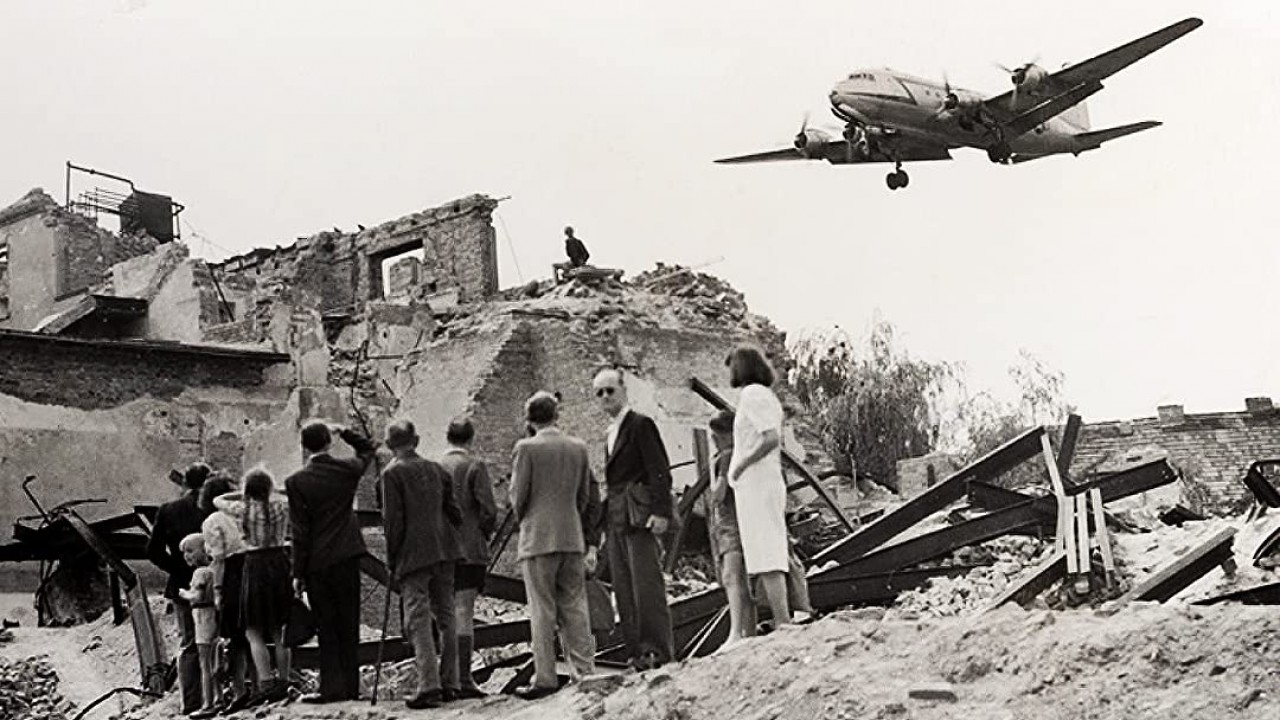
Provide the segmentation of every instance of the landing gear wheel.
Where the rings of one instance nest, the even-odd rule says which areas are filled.
[[[904,171],[900,169],[886,175],[886,182],[889,189],[894,190],[907,187],[909,183],[909,175]]]
[[[1011,149],[1007,143],[1001,142],[989,147],[987,151],[988,157],[991,162],[998,164],[1007,164],[1012,154]]]

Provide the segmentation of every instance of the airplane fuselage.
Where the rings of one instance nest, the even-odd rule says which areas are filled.
[[[829,96],[833,112],[844,121],[855,121],[868,127],[879,127],[924,141],[944,142],[951,148],[967,147],[985,149],[1003,140],[1013,152],[1034,155],[1078,152],[1082,148],[1074,136],[1088,129],[1074,126],[1062,117],[1055,117],[1017,137],[1000,137],[988,126],[971,121],[972,114],[965,111],[979,106],[985,98],[977,93],[957,88],[948,88],[945,84],[888,69],[864,69],[850,74],[847,78],[836,83]],[[953,93],[959,105],[948,111],[948,90]],[[1036,102],[1036,98],[1026,98],[1028,107]]]

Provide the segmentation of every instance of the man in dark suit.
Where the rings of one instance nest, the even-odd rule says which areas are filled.
[[[526,416],[536,433],[514,445],[510,503],[519,524],[518,553],[528,599],[535,678],[532,687],[516,693],[529,700],[553,693],[559,688],[555,665],[555,639],[558,626],[565,655],[576,679],[594,673],[594,642],[585,587],[585,576],[596,568],[595,542],[583,530],[592,523],[594,480],[590,471],[587,447],[581,440],[564,434],[554,425],[558,415],[558,402],[550,393],[539,392],[526,401]]]
[[[313,421],[302,428],[301,445],[310,456],[305,466],[284,480],[289,504],[292,535],[294,588],[299,595],[306,591],[317,622],[320,654],[320,686],[318,694],[302,697],[305,702],[327,702],[356,699],[359,694],[358,642],[360,589],[359,558],[367,552],[352,506],[359,482],[374,455],[374,445],[369,439],[347,428]],[[334,432],[356,451],[356,458],[334,458],[330,452]]]
[[[184,716],[200,709],[203,704],[199,657],[195,641],[194,620],[190,603],[179,597],[178,590],[188,588],[194,570],[185,560],[180,548],[181,540],[191,533],[200,533],[205,514],[198,506],[199,490],[211,473],[211,468],[204,463],[198,462],[191,465],[182,476],[182,497],[161,505],[147,545],[147,555],[151,562],[168,574],[164,595],[172,603],[179,628],[180,650],[178,661],[178,681],[182,696],[181,711]]]
[[[658,538],[667,531],[673,511],[669,459],[656,425],[652,419],[629,408],[622,374],[611,369],[599,372],[592,383],[600,406],[611,419],[607,440],[605,520],[607,531],[607,558],[625,641],[632,665],[640,669],[656,667],[672,659],[674,652],[673,632],[661,566],[661,554]]]
[[[395,460],[382,472],[383,494],[383,511],[388,567],[406,602],[409,631],[418,675],[418,692],[405,703],[409,709],[435,708],[458,697],[460,687],[457,637],[455,625],[454,599],[455,563],[463,557],[458,535],[462,514],[455,497],[450,475],[442,466],[417,454],[419,439],[413,423],[403,419],[388,426],[385,444],[395,455]],[[440,653],[438,657],[432,630],[433,619],[440,633]]]

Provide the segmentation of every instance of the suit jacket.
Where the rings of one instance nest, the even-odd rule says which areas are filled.
[[[285,479],[285,488],[289,503],[293,556],[292,571],[294,576],[300,578],[344,560],[363,555],[366,550],[353,506],[359,482],[374,455],[374,445],[365,437],[348,429],[340,437],[357,451],[357,458],[335,458],[327,454],[313,456],[303,468]]]
[[[181,540],[189,534],[201,532],[205,513],[197,507],[197,492],[189,491],[180,498],[164,504],[160,507],[147,546],[147,556],[150,561],[169,575],[163,596],[170,599],[178,598],[177,590],[188,587],[194,570],[184,559],[180,547]]]
[[[590,468],[587,447],[580,439],[566,435],[556,427],[550,427],[516,443],[513,454],[513,468],[510,495],[512,509],[519,523],[518,559],[557,552],[583,552],[589,543],[587,530],[592,524],[594,481]]]
[[[613,448],[606,461],[606,520],[610,528],[622,529],[643,523],[649,515],[671,518],[673,514],[672,485],[669,459],[656,424],[647,416],[629,409],[619,425]],[[633,522],[628,506],[629,501],[637,518]]]
[[[410,458],[397,458],[382,472],[383,494],[383,518],[386,541],[388,565],[395,577],[401,580],[414,573],[442,562],[455,562],[463,556],[457,530],[461,515],[455,497],[449,473],[437,463],[416,455]]]
[[[461,562],[472,564],[487,564],[489,559],[488,542],[496,528],[497,512],[492,485],[485,463],[458,449],[450,449],[441,457],[439,464],[450,473],[455,496],[462,518],[458,533],[463,553]]]

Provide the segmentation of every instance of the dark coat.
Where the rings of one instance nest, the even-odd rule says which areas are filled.
[[[295,577],[301,578],[342,561],[365,554],[366,550],[353,506],[359,482],[374,455],[374,445],[366,438],[350,430],[344,430],[341,438],[356,450],[357,458],[335,458],[327,454],[313,456],[303,468],[285,479],[285,488],[289,503],[293,554],[292,571]]]
[[[169,575],[163,596],[170,599],[178,598],[177,591],[188,587],[193,573],[193,568],[187,564],[180,549],[181,540],[191,533],[200,533],[206,514],[198,507],[196,491],[188,491],[183,497],[163,504],[159,509],[147,546],[147,556],[150,561]]]
[[[468,564],[487,565],[489,558],[488,543],[496,527],[497,513],[492,484],[485,463],[460,450],[450,450],[443,454],[439,463],[451,476],[454,495],[462,517],[458,532],[463,554],[461,561]]]
[[[672,483],[669,459],[656,424],[650,417],[631,410],[623,418],[618,429],[613,449],[606,462],[606,520],[611,528],[641,527],[649,515],[671,518],[673,514]]]
[[[464,557],[456,528],[462,519],[452,486],[450,474],[439,464],[416,455],[409,458],[397,458],[382,472],[383,494],[383,517],[389,569],[398,580],[442,562],[455,562]]]
[[[585,264],[589,260],[590,255],[584,244],[577,237],[567,237],[565,242],[566,244],[566,253],[573,267],[579,267]]]

